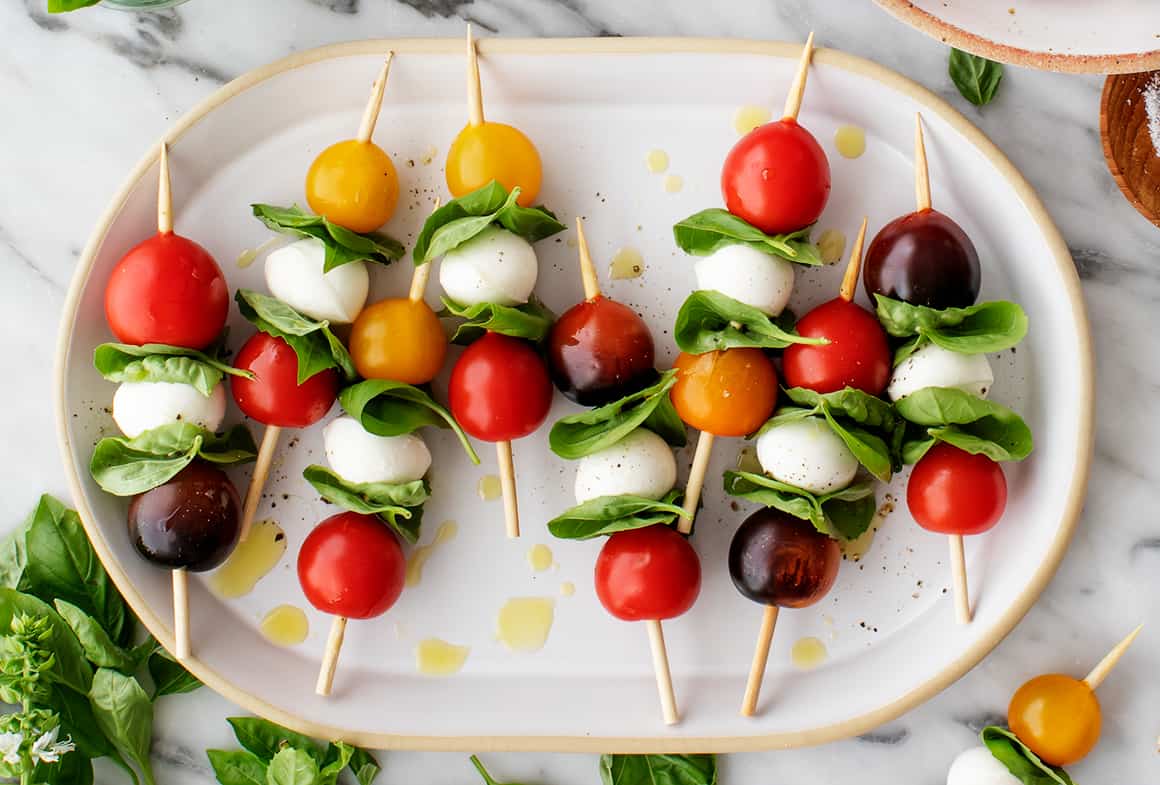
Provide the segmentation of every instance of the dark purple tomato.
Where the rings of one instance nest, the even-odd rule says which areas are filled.
[[[654,367],[655,355],[653,339],[647,325],[631,308],[598,295],[595,299],[581,302],[563,314],[553,327],[549,337],[547,354],[550,374],[555,385],[566,397],[584,406],[599,406],[619,399],[652,384],[659,377]]]
[[[879,294],[909,303],[939,309],[970,306],[976,301],[980,287],[980,266],[977,252],[972,242],[960,226],[944,214],[929,209],[899,217],[882,228],[870,244],[864,264],[863,281],[868,295]]]
[[[239,537],[241,504],[235,487],[223,471],[203,461],[194,461],[171,480],[156,488],[133,497],[128,510],[128,529],[131,540],[139,553],[150,562],[169,568],[186,568],[192,571],[204,571],[212,569],[223,563],[234,547]]]
[[[733,537],[728,558],[730,574],[736,588],[746,597],[761,604],[793,608],[800,608],[814,604],[826,595],[835,582],[841,559],[840,549],[836,541],[817,531],[811,523],[771,508],[756,511],[742,523]]]

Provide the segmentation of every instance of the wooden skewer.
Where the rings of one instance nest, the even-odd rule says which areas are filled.
[[[325,650],[316,685],[316,694],[325,697],[330,696],[340,653],[343,643],[348,618],[339,616],[333,620],[329,633]]]
[[[188,574],[185,568],[180,568],[172,570],[172,582],[174,617],[175,656],[178,662],[184,662],[191,657],[191,641],[189,617],[188,586]]]
[[[363,115],[357,137],[359,143],[368,143],[372,138],[380,111],[391,63],[394,55],[394,51],[388,51],[380,73],[373,85],[371,95]]]
[[[694,455],[684,497],[683,507],[689,517],[679,517],[677,525],[678,531],[683,534],[689,534],[692,529],[702,489],[705,479],[715,439],[714,435],[703,430],[699,435],[698,442]]]
[[[1092,691],[1096,690],[1109,674],[1142,630],[1144,624],[1141,624],[1111,650],[1092,670],[1083,680]]]
[[[516,538],[520,537],[518,503],[511,441],[501,441],[496,443],[497,456],[504,508],[506,533],[509,538]]]
[[[163,141],[160,148],[159,159],[159,176],[157,209],[158,229],[158,234],[165,234],[172,233],[173,229],[172,200],[171,183],[168,158],[168,143]]]
[[[583,228],[583,219],[578,216],[576,222],[580,271],[586,301],[592,301],[601,296],[601,292],[597,275]]]
[[[915,136],[915,187],[917,211],[930,210],[932,205],[928,165],[923,134],[921,113],[916,113]]]
[[[270,425],[266,427],[256,460],[252,476],[243,505],[241,528],[239,542],[244,541],[250,532],[254,518],[256,514],[278,444],[282,427]]]
[[[471,24],[468,24],[466,33],[468,66],[467,73],[468,110],[470,126],[480,126],[485,122],[484,118],[481,85],[476,44],[472,34]]]
[[[796,120],[799,113],[806,84],[808,72],[813,52],[814,33],[811,31],[804,45],[797,72],[786,99],[783,115],[783,119]]]
[[[425,290],[431,274],[432,265],[431,261],[417,266],[414,270],[410,286],[408,297],[411,302],[417,303],[424,300]],[[441,201],[437,196],[434,203],[434,209],[438,209]]]
[[[653,664],[661,705],[663,719],[666,725],[673,725],[678,723],[680,719],[675,696],[661,622],[657,620],[649,620],[644,622],[648,633]]]
[[[740,714],[749,718],[755,714],[769,654],[779,613],[779,607],[774,605],[767,605],[764,609],[756,646],[746,686]]]
[[[964,551],[964,543],[962,535],[948,535],[950,566],[951,566],[954,601],[957,621],[961,624],[969,624],[972,619]]]
[[[852,302],[855,297],[861,268],[863,247],[868,223],[868,218],[864,217],[852,248],[850,258],[840,288],[840,297],[847,302]]]

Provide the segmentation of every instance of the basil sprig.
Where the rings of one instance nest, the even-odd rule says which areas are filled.
[[[599,767],[602,785],[718,785],[717,758],[712,754],[677,755],[673,754],[606,754],[601,756]]]
[[[810,521],[817,530],[832,537],[853,539],[866,532],[877,510],[872,481],[857,482],[839,490],[819,495],[760,474],[737,471],[725,471],[724,486],[726,493],[776,509],[798,518]]]
[[[145,344],[140,346],[115,343],[105,343],[98,346],[94,353],[94,366],[104,379],[113,382],[165,382],[189,384],[208,397],[226,374],[253,379],[253,374],[196,350],[162,344]]]
[[[367,380],[343,389],[338,398],[344,411],[359,422],[366,431],[379,436],[396,436],[411,433],[422,427],[431,426],[453,430],[472,462],[479,465],[480,460],[463,430],[449,410],[438,403],[424,390],[401,382],[374,379]]]
[[[674,409],[668,394],[676,382],[676,370],[669,370],[654,384],[630,395],[600,407],[562,418],[553,425],[549,434],[549,445],[553,452],[565,459],[575,460],[610,447],[624,438],[638,427],[645,427],[663,438],[670,446],[683,447],[687,441],[685,426]]]
[[[315,375],[330,368],[336,368],[347,381],[353,381],[358,375],[348,351],[330,328],[328,321],[310,319],[278,299],[251,290],[239,289],[234,296],[243,316],[259,330],[273,336],[281,338],[294,350],[298,363],[297,382],[301,384]]]
[[[815,345],[829,343],[825,338],[807,338],[785,329],[760,310],[714,290],[698,290],[691,293],[679,309],[674,329],[674,340],[682,351],[691,354],[701,354],[716,350],[746,347],[750,348],[781,349],[795,343]]]
[[[119,497],[139,494],[166,483],[197,458],[220,465],[232,465],[250,462],[256,458],[257,448],[246,426],[238,425],[221,435],[216,435],[197,425],[187,422],[177,422],[151,429],[131,439],[124,437],[107,437],[98,441],[90,462],[90,473],[103,490]]]
[[[678,517],[687,518],[691,517],[679,504],[683,494],[680,490],[674,489],[659,501],[630,494],[597,497],[572,508],[549,521],[547,525],[550,533],[557,538],[582,540],[658,524],[671,525]]]
[[[995,461],[1017,461],[1026,458],[1034,447],[1030,429],[1018,414],[1001,405],[956,388],[923,388],[894,403],[897,413],[914,427],[908,427],[902,445],[902,461],[908,464],[917,462],[937,442],[945,442],[972,454],[982,454]]]
[[[980,732],[980,739],[994,757],[1002,763],[1012,775],[1026,785],[1074,785],[1073,780],[1062,768],[1049,765],[1042,760],[1009,730],[996,726],[987,726]]]
[[[495,223],[532,243],[563,231],[565,227],[552,212],[541,206],[523,207],[516,202],[521,190],[516,186],[510,193],[495,180],[468,194],[448,202],[435,210],[426,220],[415,242],[413,258],[416,265],[421,265],[445,254],[473,238]]]
[[[323,466],[309,465],[303,472],[304,477],[324,499],[335,504],[345,510],[370,515],[377,515],[409,543],[414,544],[419,538],[422,514],[422,506],[430,496],[430,489],[426,479],[405,483],[351,483]]]
[[[1013,347],[1025,337],[1028,329],[1028,318],[1020,305],[1007,301],[995,301],[980,303],[964,308],[935,309],[911,304],[875,293],[878,319],[888,334],[894,337],[911,339],[895,354],[895,366],[922,346],[932,343],[950,351],[962,354],[994,353]]]
[[[742,219],[721,208],[712,208],[704,210],[686,218],[674,225],[673,232],[676,245],[688,254],[702,256],[709,255],[728,245],[739,244],[748,246],[764,253],[779,257],[795,263],[811,266],[823,265],[819,248],[808,240],[812,226],[788,234],[768,235]]]
[[[1003,76],[1003,65],[983,57],[971,54],[952,47],[948,59],[948,74],[963,97],[976,106],[986,105],[995,97]]]
[[[455,317],[463,320],[457,327],[452,339],[454,343],[465,345],[471,343],[489,331],[538,343],[542,342],[550,331],[556,316],[534,296],[529,302],[519,306],[508,306],[491,303],[481,303],[469,306],[460,304],[445,296],[441,298],[445,307],[440,317]]]
[[[405,248],[399,241],[380,233],[359,234],[332,222],[324,217],[306,212],[297,206],[283,207],[266,204],[252,204],[253,215],[269,228],[276,232],[315,238],[322,242],[325,248],[323,271],[328,272],[340,266],[357,261],[366,261],[387,265],[403,256]]]

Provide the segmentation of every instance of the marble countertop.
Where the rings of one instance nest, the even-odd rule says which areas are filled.
[[[195,0],[172,11],[138,15],[98,9],[52,18],[41,11],[45,0],[7,0],[0,9],[0,302],[8,318],[0,342],[4,355],[20,359],[23,373],[9,375],[0,399],[13,406],[0,447],[6,526],[14,525],[43,490],[67,496],[53,431],[50,401],[52,353],[64,292],[87,234],[129,168],[177,117],[223,83],[245,71],[294,51],[349,39],[397,36],[460,36],[466,19],[488,34],[513,36],[690,35],[799,40],[814,29],[822,45],[848,50],[899,71],[946,97],[986,132],[1030,179],[1064,233],[1079,270],[1094,329],[1099,407],[1096,456],[1084,519],[1057,577],[1020,626],[984,663],[933,701],[869,735],[820,748],[727,756],[722,764],[721,782],[832,783],[939,785],[954,754],[971,744],[979,727],[1001,717],[1012,689],[1034,673],[1057,670],[1081,673],[1141,619],[1153,623],[1099,694],[1106,713],[1099,750],[1071,771],[1079,782],[1136,785],[1160,782],[1160,759],[1153,746],[1160,729],[1160,532],[1153,505],[1160,478],[1152,449],[1160,440],[1160,358],[1153,335],[1160,294],[1160,232],[1127,205],[1103,164],[1097,123],[1101,79],[1008,69],[998,100],[980,111],[963,102],[946,76],[946,47],[899,24],[867,0],[731,2],[729,14],[707,13],[703,0],[229,0]],[[205,690],[161,706],[155,754],[160,782],[177,784],[212,782],[203,749],[233,744],[224,718],[239,709]],[[554,785],[593,785],[599,780],[594,756],[496,753],[485,760],[501,779]],[[383,782],[475,782],[465,754],[386,753]]]

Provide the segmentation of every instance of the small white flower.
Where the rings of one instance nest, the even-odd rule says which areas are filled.
[[[61,755],[75,749],[75,744],[71,741],[71,737],[59,742],[57,741],[59,726],[41,735],[34,743],[31,752],[31,757],[44,763],[55,763],[59,761]]]
[[[14,766],[20,762],[20,749],[24,739],[23,734],[19,733],[2,733],[0,736],[0,758],[3,762]]]

